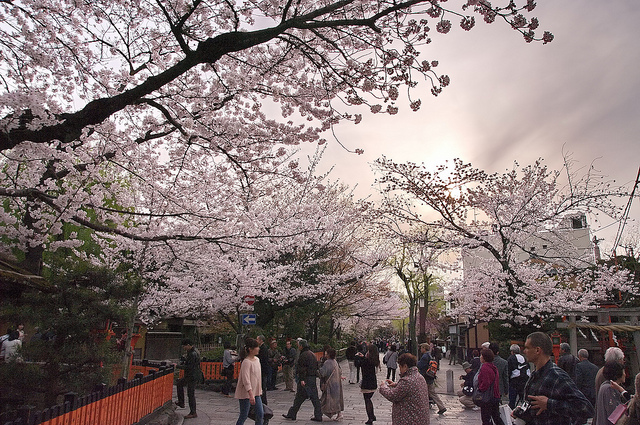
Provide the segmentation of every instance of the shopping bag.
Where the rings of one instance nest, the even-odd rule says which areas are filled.
[[[613,412],[609,415],[608,419],[611,423],[616,424],[622,424],[626,422],[626,417],[628,408],[626,404],[619,404]]]
[[[505,425],[512,425],[513,423],[513,419],[511,416],[512,411],[508,404],[503,404],[499,406],[499,410],[500,416],[502,420]]]

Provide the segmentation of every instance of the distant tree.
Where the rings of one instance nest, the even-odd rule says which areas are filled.
[[[399,240],[397,253],[389,258],[389,266],[404,285],[401,297],[407,304],[409,324],[408,326],[409,338],[413,341],[412,346],[415,355],[417,352],[417,343],[424,342],[416,338],[426,338],[426,334],[421,336],[418,330],[418,323],[420,303],[424,303],[425,319],[438,316],[437,306],[443,302],[443,283],[438,271],[443,271],[443,266],[438,263],[438,257],[443,254],[442,250],[434,246],[429,246],[416,240],[407,234],[402,236],[404,240]],[[427,235],[420,235],[421,240]],[[413,231],[414,235],[418,232]]]
[[[610,290],[638,292],[626,273],[602,266],[596,268],[587,230],[582,229],[587,239],[586,249],[576,242],[573,219],[578,220],[577,227],[583,227],[582,214],[600,212],[614,217],[621,212],[615,201],[617,196],[625,196],[625,189],[613,187],[589,169],[583,176],[572,170],[570,162],[566,162],[567,187],[561,187],[560,172],[550,171],[540,161],[519,170],[517,166],[503,174],[488,174],[456,159],[450,168],[445,165],[431,171],[412,163],[401,164],[382,158],[376,163],[383,176],[380,180],[386,197],[387,212],[411,224],[418,224],[438,231],[442,238],[427,242],[461,250],[465,261],[464,277],[448,289],[455,302],[454,315],[467,315],[480,320],[501,319],[513,324],[536,323],[567,310],[589,308],[604,300]],[[434,213],[436,217],[432,222],[424,218]]]

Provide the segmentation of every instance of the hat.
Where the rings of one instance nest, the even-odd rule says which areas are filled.
[[[464,370],[472,368],[471,364],[468,362],[464,362],[463,361],[462,366]]]

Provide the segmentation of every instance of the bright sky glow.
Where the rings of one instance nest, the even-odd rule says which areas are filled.
[[[370,194],[374,176],[368,165],[382,154],[397,161],[411,161],[432,166],[457,157],[489,172],[501,172],[511,168],[515,159],[524,166],[541,157],[550,168],[560,168],[563,151],[570,153],[580,166],[588,167],[592,162],[602,174],[621,183],[631,183],[635,178],[640,162],[640,40],[640,2],[629,0],[611,2],[561,1],[540,1],[533,15],[540,19],[540,30],[550,30],[556,38],[549,44],[527,44],[520,35],[497,22],[490,26],[480,22],[472,31],[466,32],[456,27],[447,35],[434,34],[434,42],[424,50],[424,59],[439,61],[438,72],[449,75],[452,83],[436,99],[431,95],[429,83],[422,84],[422,107],[416,114],[405,105],[395,117],[365,114],[359,125],[342,124],[334,130],[341,142],[350,149],[363,148],[365,153],[359,156],[348,153],[336,143],[330,143],[324,158],[324,167],[336,166],[332,176],[359,187],[358,196]],[[598,231],[610,222],[594,223],[589,223],[605,247],[613,242],[617,225]],[[640,200],[636,200],[627,229],[637,226],[640,219]]]

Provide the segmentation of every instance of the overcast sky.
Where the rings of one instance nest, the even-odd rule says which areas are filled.
[[[405,107],[395,117],[366,115],[360,125],[340,125],[335,129],[340,141],[351,149],[364,148],[365,154],[359,156],[348,153],[336,143],[329,143],[323,167],[336,166],[332,176],[352,185],[357,184],[359,197],[371,193],[374,176],[368,165],[382,154],[397,161],[425,162],[429,167],[457,157],[489,172],[501,172],[511,168],[515,159],[523,166],[541,158],[553,169],[560,168],[563,151],[571,153],[581,166],[588,166],[595,161],[596,168],[617,182],[630,184],[634,181],[640,165],[640,3],[636,0],[601,1],[541,0],[533,15],[540,19],[539,35],[546,29],[556,36],[551,44],[525,43],[522,36],[499,22],[489,25],[479,22],[472,31],[466,32],[455,26],[450,35],[433,35],[434,42],[423,50],[423,59],[439,60],[438,72],[451,76],[451,84],[436,99],[429,93],[430,85],[421,83],[423,107],[416,114]],[[598,231],[605,223],[591,223],[596,236],[606,239],[602,245],[610,247],[617,228],[616,224]],[[640,220],[640,200],[636,200],[627,229],[631,230]]]

